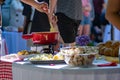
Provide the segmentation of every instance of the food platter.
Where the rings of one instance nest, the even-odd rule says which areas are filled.
[[[33,64],[65,64],[65,61],[63,60],[43,60],[39,61],[29,61]]]
[[[27,58],[26,59],[26,60],[33,64],[61,64],[65,63],[64,59],[61,57],[57,55],[47,54],[37,54],[31,57]]]

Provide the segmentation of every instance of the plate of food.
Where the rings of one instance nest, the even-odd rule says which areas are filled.
[[[43,60],[39,61],[29,61],[33,64],[65,64],[65,61],[63,60]]]
[[[65,62],[62,55],[58,55],[58,54],[55,55],[43,53],[42,54],[38,54],[32,57],[29,57],[28,60],[29,61],[33,64],[61,64],[65,63]]]
[[[37,54],[41,54],[39,52],[35,51],[22,50],[18,52],[17,51],[17,56],[21,59],[22,59],[26,58],[31,57]]]

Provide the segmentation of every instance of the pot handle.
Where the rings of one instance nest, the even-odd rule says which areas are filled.
[[[33,35],[31,34],[24,34],[23,33],[22,38],[26,40],[33,38]]]

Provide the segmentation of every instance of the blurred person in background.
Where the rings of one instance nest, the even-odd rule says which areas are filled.
[[[2,4],[3,4],[5,0],[0,0],[0,26],[2,26],[2,14],[1,10]]]
[[[10,5],[12,0],[4,0],[4,3],[2,5],[2,25],[3,27],[2,27],[4,31],[4,26],[5,27],[9,25],[10,15]]]
[[[90,1],[91,0],[82,0],[83,14],[82,20],[78,29],[78,34],[79,36],[84,35],[85,35],[89,36],[90,34],[91,18],[91,17],[90,13],[92,8]]]
[[[109,23],[107,19],[105,17],[107,4],[108,2],[108,0],[104,0],[104,2],[102,12],[100,18],[102,27],[103,26],[108,25]],[[104,28],[105,27],[103,27],[103,28]]]
[[[94,9],[95,15],[95,17],[92,23],[93,24],[91,29],[91,33],[94,37],[95,39],[93,40],[97,43],[102,42],[102,35],[101,24],[100,17],[102,12],[104,1],[105,0],[93,0]]]
[[[23,7],[22,2],[21,4],[20,0],[11,0],[10,7],[10,18],[8,26],[4,27],[4,30],[7,31],[13,31],[22,32],[23,30],[24,16],[22,15]]]
[[[108,0],[108,3],[106,12],[106,16],[107,20],[115,26],[116,26],[116,28],[120,30],[120,0]]]
[[[54,13],[56,15],[58,20],[57,23],[59,31],[64,43],[64,46],[73,46],[75,45],[75,41],[77,34],[78,29],[80,22],[82,19],[82,4],[81,0],[65,0],[67,1],[63,0],[50,0],[50,11],[49,15],[50,21],[52,21],[52,17]]]
[[[107,4],[108,2],[108,0],[104,0],[103,9],[102,8],[101,18],[100,16],[102,30],[103,36],[103,42],[105,42],[109,40],[112,40],[112,36],[113,32],[112,34],[113,29],[112,31],[112,26],[111,25],[105,17]]]
[[[8,54],[8,48],[6,42],[6,41],[2,36],[3,25],[2,24],[2,16],[3,18],[2,13],[3,15],[2,11],[2,7],[5,1],[6,0],[0,0],[0,57]]]

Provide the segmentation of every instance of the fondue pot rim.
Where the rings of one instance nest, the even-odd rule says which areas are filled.
[[[39,34],[42,33],[40,34],[49,33],[60,33],[56,31],[57,32],[33,32],[30,34]]]
[[[42,35],[40,36],[45,35],[54,35],[52,36],[57,35],[60,33],[56,31],[57,32],[33,32],[30,34],[26,34],[22,35],[22,38],[27,39],[25,40],[32,39],[33,39],[33,37],[37,35]]]

